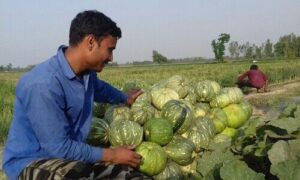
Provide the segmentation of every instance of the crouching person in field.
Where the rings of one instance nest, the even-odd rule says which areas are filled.
[[[250,70],[247,71],[238,77],[238,79],[236,83],[240,89],[241,88],[247,87],[256,88],[257,90],[257,92],[267,92],[268,79],[266,75],[261,71],[259,70],[257,65],[254,64],[250,66]]]
[[[72,20],[69,37],[69,46],[60,46],[56,54],[48,60],[38,65],[28,73],[23,76],[18,83],[16,90],[16,98],[14,108],[14,116],[10,127],[9,134],[4,150],[3,168],[10,180],[21,179],[39,180],[55,179],[150,179],[136,170],[141,160],[141,156],[133,151],[133,147],[102,148],[91,146],[85,143],[91,126],[93,101],[113,104],[124,103],[131,105],[142,92],[138,89],[125,94],[98,78],[96,73],[101,71],[107,63],[113,60],[113,51],[116,47],[117,41],[121,36],[121,31],[114,21],[98,11],[85,11],[80,13]]]

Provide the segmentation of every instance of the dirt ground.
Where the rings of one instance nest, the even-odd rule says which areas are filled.
[[[245,95],[245,99],[250,102],[253,106],[254,108],[253,115],[255,116],[259,116],[265,114],[266,111],[271,107],[290,100],[295,100],[299,101],[300,99],[300,79],[296,80],[295,80],[282,83],[278,84],[273,84],[268,87],[268,92],[258,93],[253,89],[250,93]]]

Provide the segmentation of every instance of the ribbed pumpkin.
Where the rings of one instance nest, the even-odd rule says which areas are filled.
[[[216,133],[218,133],[224,130],[226,127],[228,123],[227,122],[227,116],[226,114],[222,109],[218,108],[214,108],[212,109],[211,109],[207,115],[207,117],[209,117],[212,121],[213,119],[213,122],[215,126]]]
[[[231,104],[223,108],[223,109],[227,116],[228,127],[234,128],[238,128],[240,127],[247,121],[248,117],[248,112],[243,109],[239,104]]]
[[[105,103],[94,103],[93,110],[93,116],[99,118],[104,118],[104,117],[106,110],[112,105]]]
[[[206,115],[210,108],[209,104],[205,103],[199,103],[195,104],[195,105],[193,109],[195,119],[196,118],[202,118]]]
[[[252,106],[248,101],[244,100],[242,100],[241,103],[238,104],[243,108],[241,109],[245,109],[244,110],[247,114],[247,118],[248,120],[251,116],[253,111],[253,107]]]
[[[230,104],[236,103],[240,103],[241,102],[243,98],[243,94],[241,90],[239,88],[235,87],[226,87],[228,88],[223,88],[219,94],[214,98],[210,101],[210,106],[213,107],[217,107],[222,108]]]
[[[183,98],[185,100],[189,102],[194,105],[195,103],[196,105],[197,100],[197,96],[195,92],[194,87],[190,85],[189,87],[188,85],[188,92],[187,96]]]
[[[132,115],[130,110],[127,106],[121,105],[115,105],[110,107],[109,107],[105,113],[104,119],[108,122],[110,123],[114,121],[123,120],[121,121],[127,120],[131,120]]]
[[[154,117],[155,113],[155,108],[150,104],[142,102],[135,102],[131,107],[132,120],[139,123],[141,125],[142,125],[146,122],[153,117]]]
[[[192,162],[195,156],[195,146],[192,141],[191,141],[188,139],[178,135],[174,136],[170,143],[169,143],[165,146],[164,147],[165,151],[169,158],[175,162],[180,165],[187,165]]]
[[[162,172],[152,178],[156,179],[154,180],[181,180],[183,179],[183,175],[181,169],[179,165],[170,160],[167,163],[166,167],[165,168]]]
[[[219,92],[221,88],[216,82],[208,80],[203,80],[205,81],[201,81],[196,84],[195,91],[197,95],[197,101],[202,102],[208,102],[212,100]]]
[[[109,129],[109,125],[108,122],[102,119],[94,117],[92,123],[91,129],[88,136],[87,140],[88,144],[90,144],[94,146],[107,145],[109,142],[108,133]]]
[[[166,80],[165,85],[166,88],[168,88],[172,89],[177,92],[177,93],[181,99],[185,97],[188,93],[188,84],[187,80],[183,77],[179,75],[175,75]]]
[[[144,133],[146,141],[149,141],[154,142],[160,145],[164,145],[168,143],[172,140],[173,134],[173,130],[171,122],[168,121],[168,120],[161,118],[153,118],[146,122],[144,126]]]
[[[160,173],[165,169],[167,161],[167,156],[165,152],[162,147],[157,144],[153,142],[143,142],[134,150],[143,157],[140,165],[139,166],[139,170],[144,173],[150,176],[152,176],[156,175]]]
[[[109,133],[109,140],[112,146],[132,145],[138,145],[142,142],[143,134],[143,128],[137,123],[133,121],[123,120],[125,121],[114,121],[110,124]]]
[[[166,119],[170,121],[172,124],[174,133],[181,134],[188,130],[188,129],[190,126],[194,117],[192,111],[186,104],[179,100],[169,100],[163,107],[161,113],[161,117]]]
[[[194,120],[193,123],[188,131],[181,136],[185,137],[195,144],[195,151],[198,152],[202,149],[204,148],[204,149],[208,147],[210,141],[215,134],[215,128],[213,122],[209,118],[205,117],[203,118]]]
[[[151,95],[152,103],[157,109],[161,110],[162,108],[168,101],[173,100],[179,99],[179,96],[177,92],[169,88],[155,88],[151,90]]]
[[[144,103],[151,104],[151,94],[149,90],[142,90],[144,91],[142,95],[141,93],[140,97],[139,95],[135,101],[137,103],[142,103],[140,102]]]

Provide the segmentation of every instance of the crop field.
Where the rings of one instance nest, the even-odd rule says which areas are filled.
[[[223,86],[234,86],[237,75],[248,69],[252,62],[226,62],[228,63],[204,64],[173,64],[149,66],[116,67],[106,67],[99,75],[100,79],[104,80],[121,89],[126,82],[134,82],[142,88],[148,88],[155,83],[163,79],[169,78],[171,76],[176,74],[181,75],[193,82],[207,79],[216,81]],[[1,121],[0,132],[0,145],[4,143],[7,136],[9,126],[13,113],[13,107],[15,88],[17,82],[24,72],[0,72],[0,117]],[[268,75],[270,83],[273,84],[300,78],[300,59],[295,59],[293,60],[263,61],[257,63],[260,69],[261,69]]]
[[[212,173],[220,163],[224,163],[222,168],[216,171],[220,172],[220,176],[231,176],[221,172],[236,167],[236,172],[241,172],[241,177],[246,175],[242,172],[246,172],[252,176],[260,179],[264,176],[261,174],[256,174],[246,166],[235,158],[243,156],[243,161],[256,172],[265,173],[266,177],[275,177],[265,172],[265,169],[270,169],[272,162],[275,168],[280,169],[272,172],[282,176],[281,167],[275,166],[275,164],[289,159],[276,159],[278,149],[286,148],[290,144],[283,144],[280,140],[286,138],[291,141],[285,142],[291,144],[289,148],[291,148],[293,153],[290,159],[294,158],[298,141],[293,139],[299,139],[299,131],[294,129],[299,125],[281,127],[284,123],[282,117],[290,119],[295,119],[299,117],[300,107],[293,104],[283,112],[270,112],[270,116],[276,121],[269,121],[264,117],[253,120],[251,124],[249,123],[244,127],[243,134],[240,134],[239,139],[232,144],[226,142],[222,147],[225,153],[216,151],[211,154],[205,151],[202,155],[203,159],[198,159],[196,163],[200,163],[197,167],[202,176],[212,176]],[[234,86],[237,76],[249,68],[252,62],[227,62],[225,63],[203,64],[172,64],[145,66],[132,66],[106,67],[99,75],[100,79],[104,80],[117,88],[122,89],[126,83],[133,82],[143,89],[147,89],[157,82],[175,75],[180,75],[188,79],[192,84],[201,80],[213,80],[219,83],[223,87],[227,87]],[[16,85],[19,79],[25,72],[0,72],[0,150],[6,140],[10,123],[13,116],[13,105],[15,98],[15,91]],[[275,84],[300,79],[300,59],[292,60],[262,61],[257,63],[260,69],[264,71],[269,78],[269,84]],[[206,164],[204,162],[211,160],[214,164],[210,164],[205,167],[200,164]],[[288,164],[283,166],[293,168],[295,164]],[[263,135],[255,130],[260,128],[260,131],[264,131]],[[4,176],[0,169],[0,180]],[[232,161],[234,159],[234,163],[225,163],[228,160]],[[271,145],[275,144],[274,149],[270,150]],[[214,159],[214,157],[221,157],[225,159]],[[297,109],[297,116],[292,113]],[[289,153],[289,149],[281,153]],[[288,133],[282,134],[282,129]],[[270,149],[269,155],[265,152]],[[269,138],[267,143],[265,138]],[[293,161],[286,163],[295,163]],[[228,149],[231,149],[230,154]],[[231,151],[235,152],[232,155]]]

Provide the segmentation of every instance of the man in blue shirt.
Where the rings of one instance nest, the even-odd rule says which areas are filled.
[[[16,90],[16,95],[13,118],[4,151],[3,168],[9,179],[77,179],[85,177],[96,178],[96,177],[119,178],[126,167],[126,178],[133,176],[141,178],[146,178],[133,169],[139,165],[141,157],[129,147],[105,148],[93,147],[85,143],[91,125],[93,102],[103,102],[115,104],[124,103],[131,105],[142,92],[138,90],[132,91],[126,95],[107,83],[97,78],[96,72],[101,72],[105,65],[113,59],[113,51],[116,47],[117,41],[121,36],[121,31],[114,21],[98,11],[85,11],[80,13],[72,20],[69,37],[69,47],[60,46],[56,55],[37,66],[19,80]],[[110,166],[106,164],[115,164],[120,166]]]

